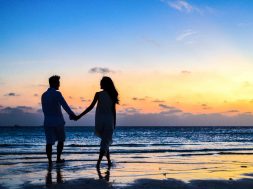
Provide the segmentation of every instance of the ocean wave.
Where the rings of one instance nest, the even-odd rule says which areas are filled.
[[[159,143],[153,144],[140,144],[142,143],[136,144],[131,143],[129,144],[113,144],[110,146],[115,147],[141,147],[156,146],[176,146],[191,145],[200,145],[198,144],[189,144],[185,143],[187,144],[179,143],[167,143],[157,144]],[[78,144],[69,144],[64,146],[69,147],[99,147],[99,145],[94,145]]]
[[[119,147],[145,147],[149,145],[145,144],[113,144],[110,146]],[[92,145],[78,144],[71,144],[69,145],[64,145],[67,147],[99,147],[99,145]]]
[[[70,144],[68,145],[64,145],[67,147],[99,147],[99,145],[90,145],[76,144]]]
[[[158,146],[158,144],[133,144],[129,143],[131,144],[113,144],[110,146],[115,147],[141,147],[154,146]],[[77,144],[70,144],[68,145],[64,145],[67,147],[99,147],[99,145],[93,145]],[[160,144],[161,146],[165,146],[167,144]]]
[[[0,144],[0,147],[4,147],[2,148],[7,147],[32,147],[39,146],[43,146],[46,144],[41,145],[43,144],[35,144],[37,145],[33,144],[26,144],[20,143],[16,143],[14,144]]]
[[[231,154],[240,152],[243,153],[252,153],[249,151],[253,151],[253,148],[229,148],[225,149],[219,148],[213,148],[211,149],[128,149],[130,150],[124,149],[113,149],[112,148],[111,153],[118,154],[137,154],[156,153],[179,153],[179,155],[183,155],[187,153],[191,153],[196,154],[202,152],[214,152],[217,154]],[[4,152],[0,152],[0,155],[38,155],[43,154],[46,152],[42,151],[16,151],[9,151]],[[88,150],[83,150],[77,151],[73,151],[68,149],[64,149],[64,154],[91,154],[98,153],[98,149]],[[205,154],[207,153],[202,153]]]

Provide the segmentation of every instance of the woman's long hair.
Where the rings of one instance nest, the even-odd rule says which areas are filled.
[[[118,93],[111,78],[106,76],[104,76],[101,81],[100,83],[101,87],[101,89],[105,89],[103,90],[107,91],[113,102],[114,103],[118,104],[119,103],[118,94]]]

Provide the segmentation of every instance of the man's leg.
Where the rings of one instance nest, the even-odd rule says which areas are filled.
[[[52,145],[53,145],[55,141],[54,136],[54,131],[53,127],[44,127],[46,139],[46,152],[49,164],[50,167],[52,164]]]
[[[63,159],[61,159],[62,152],[64,147],[65,135],[65,130],[64,126],[58,126],[60,127],[56,127],[56,137],[58,141],[57,150],[57,161],[55,162],[59,163],[63,163],[66,161]]]
[[[46,147],[46,152],[49,164],[50,166],[52,163],[52,144],[47,144]]]
[[[62,163],[65,161],[61,159],[61,155],[63,150],[64,144],[64,142],[60,142],[59,140],[57,147],[57,163]]]

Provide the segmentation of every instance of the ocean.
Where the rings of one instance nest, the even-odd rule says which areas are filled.
[[[145,154],[168,153],[174,156],[199,155],[208,155],[226,153],[253,153],[253,127],[117,127],[114,134],[111,149],[111,154]],[[1,131],[0,136],[0,150],[1,160],[6,159],[3,157],[10,155],[21,155],[22,157],[35,155],[43,155],[45,150],[45,139],[43,127],[0,127]],[[99,149],[99,138],[94,136],[93,127],[66,127],[66,139],[64,151],[65,156],[73,154],[96,154]]]
[[[204,179],[209,178],[227,179],[234,178],[243,178],[249,173],[253,173],[252,154],[253,156],[253,127],[228,127],[117,127],[113,137],[113,143],[110,148],[112,161],[114,165],[110,172],[110,184],[119,188],[138,179],[155,179],[174,178],[186,181],[196,178]],[[45,151],[45,139],[43,127],[0,127],[0,188],[22,188],[23,185],[31,185],[31,189],[35,185],[43,186],[47,182],[48,178],[54,178],[54,171],[48,170],[48,166]],[[84,178],[99,179],[101,175],[97,173],[95,167],[98,156],[99,146],[100,140],[94,134],[94,127],[66,127],[66,141],[62,156],[66,161],[64,165],[59,168],[55,163],[53,169],[60,170],[62,180],[67,181]],[[54,153],[53,160],[55,160],[56,152],[56,144],[53,148]],[[106,161],[102,161],[102,169],[106,168]],[[56,179],[51,182],[56,183],[59,176],[57,171]],[[106,169],[104,173],[109,173]]]

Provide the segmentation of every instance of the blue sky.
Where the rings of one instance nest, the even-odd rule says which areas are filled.
[[[179,10],[170,6],[174,1],[145,0],[139,1],[128,1],[1,1],[1,8],[0,15],[1,19],[0,46],[2,57],[8,60],[12,60],[16,58],[40,58],[53,57],[58,54],[65,54],[65,56],[82,56],[99,53],[105,56],[115,56],[115,53],[129,53],[135,55],[135,50],[139,51],[144,54],[149,52],[156,53],[155,51],[149,49],[141,43],[143,38],[147,40],[154,41],[174,47],[175,53],[182,53],[181,47],[177,48],[175,44],[175,38],[182,32],[190,29],[204,36],[206,40],[215,40],[215,33],[224,32],[224,38],[233,39],[233,43],[244,49],[248,54],[250,46],[246,44],[253,40],[249,37],[252,31],[252,13],[253,3],[249,1],[188,1],[193,8],[191,9],[183,8]],[[210,30],[211,35],[207,35]],[[163,53],[159,50],[158,54]]]

